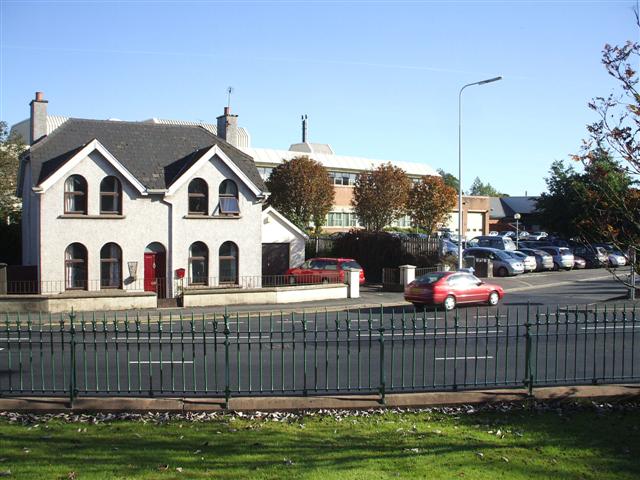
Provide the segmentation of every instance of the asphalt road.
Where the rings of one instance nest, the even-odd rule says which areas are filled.
[[[0,325],[0,393],[62,394],[73,388],[84,394],[163,395],[223,395],[227,386],[233,394],[376,392],[383,382],[387,391],[419,391],[457,388],[521,386],[530,372],[537,385],[640,380],[640,308],[637,315],[631,305],[617,306],[600,304],[623,291],[603,270],[498,279],[509,292],[499,308],[465,307],[449,314],[434,310],[418,311],[402,301],[402,294],[365,290],[359,304],[294,306],[292,311],[255,313],[258,308],[237,309],[225,319],[218,309],[203,309],[194,314],[159,312],[121,312],[97,317],[79,314],[72,333],[67,317],[32,317],[17,324],[9,319]]]

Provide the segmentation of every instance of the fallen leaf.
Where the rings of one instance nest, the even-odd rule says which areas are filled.
[[[481,452],[477,452],[476,455],[481,459],[485,458],[484,457],[484,454]]]
[[[506,463],[509,463],[509,459],[506,457],[504,456],[500,458]]]
[[[179,473],[182,473],[183,469],[182,467],[176,467],[176,471]]]
[[[76,472],[73,471],[68,473],[67,478],[69,480],[75,480],[77,479],[77,475]]]

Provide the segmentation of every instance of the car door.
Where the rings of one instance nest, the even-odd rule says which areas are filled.
[[[458,273],[450,276],[447,281],[449,288],[450,292],[456,299],[456,303],[468,303],[470,296],[470,286],[468,280],[466,279],[467,275],[466,274]]]
[[[464,281],[467,285],[468,291],[467,297],[469,302],[477,303],[480,302],[484,302],[488,300],[489,288],[478,278],[471,274],[466,274]]]

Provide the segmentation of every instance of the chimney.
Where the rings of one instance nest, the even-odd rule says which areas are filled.
[[[43,92],[35,92],[35,100],[30,101],[30,143],[31,145],[47,135],[47,105],[48,101],[44,99]]]
[[[306,143],[307,141],[307,115],[303,115],[301,116],[302,122],[302,143]]]
[[[230,114],[230,107],[228,106],[224,108],[224,114],[218,117],[217,118],[217,135],[232,145],[237,147],[239,144],[239,140],[237,120],[238,116]]]

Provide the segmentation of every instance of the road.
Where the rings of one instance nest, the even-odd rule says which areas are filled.
[[[259,313],[237,310],[226,318],[218,311],[199,311],[193,315],[162,312],[126,312],[100,317],[78,315],[72,332],[68,320],[61,324],[58,317],[22,319],[19,326],[9,320],[0,325],[0,393],[66,393],[71,387],[83,394],[165,395],[224,395],[227,385],[232,394],[369,392],[378,391],[383,382],[387,391],[409,391],[522,385],[529,371],[537,384],[640,380],[640,316],[628,305],[615,309],[595,304],[620,293],[620,287],[604,277],[606,271],[564,274],[549,288],[544,276],[501,280],[509,292],[500,308],[468,307],[449,314],[436,310],[417,311],[402,301],[401,295],[368,290],[359,301],[368,301],[368,308],[333,306],[328,310],[294,307],[293,311]],[[384,307],[369,306],[386,302]]]

